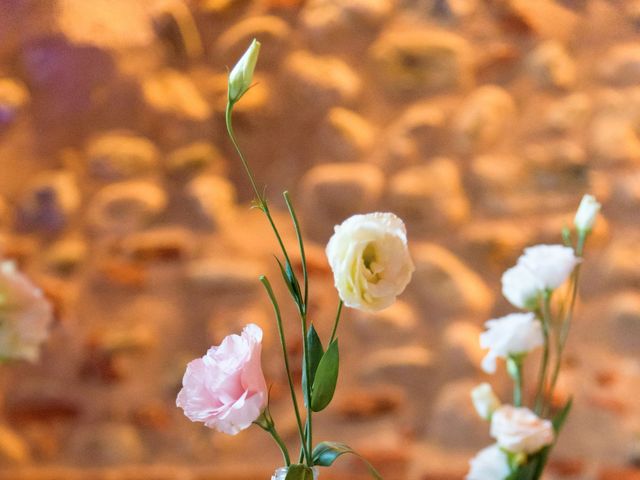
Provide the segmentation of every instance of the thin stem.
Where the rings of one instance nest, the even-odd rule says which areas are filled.
[[[288,451],[284,442],[276,430],[274,425],[272,429],[269,432],[272,436],[278,445],[281,450],[285,464],[288,467],[291,463]]]
[[[310,454],[313,449],[313,437],[312,420],[313,412],[311,408],[311,392],[312,386],[310,381],[306,381],[306,390],[304,393],[306,400],[306,406],[307,414],[305,430],[307,445],[307,465],[311,468],[313,465],[313,460]],[[303,366],[307,380],[311,378],[310,361],[308,348],[306,340],[307,336],[307,321],[306,312],[304,309],[300,309],[303,343]]]
[[[283,194],[289,213],[293,223],[300,251],[303,276],[304,289],[303,300],[303,305],[305,313],[307,308],[308,300],[308,272],[305,252],[301,229],[292,203],[288,191],[285,191]]]
[[[513,401],[515,407],[521,407],[523,402],[522,403],[523,391],[523,358],[520,356],[510,356],[508,360],[509,364],[509,373],[514,381]]]
[[[333,328],[330,341],[329,344],[331,344],[334,340],[336,336],[338,327],[340,322],[342,310],[343,308],[343,303],[342,299],[340,299]]]
[[[251,169],[240,148],[236,139],[232,124],[232,116],[233,104],[228,102],[226,107],[225,116],[227,131],[230,138],[240,158],[251,184],[255,194],[259,203],[261,209],[264,203],[262,195],[258,189]]]
[[[550,383],[550,395],[553,395],[560,371],[562,358],[568,337],[573,317],[577,296],[581,267],[581,263],[578,263],[573,272],[571,278],[567,313],[562,323],[558,337],[557,352],[557,357]],[[588,232],[583,231],[579,231],[576,249],[576,256],[582,258]]]
[[[302,444],[305,445],[305,454],[308,461],[311,461],[311,457],[310,452],[307,448],[305,442],[305,435],[303,429],[297,398],[292,378],[288,355],[288,351],[285,338],[280,310],[276,299],[269,281],[265,276],[261,276],[260,279],[265,288],[273,306],[277,322],[278,331],[282,348],[286,372],[288,382],[298,428]]]
[[[543,305],[541,322],[542,326],[544,341],[543,354],[536,396],[535,408],[536,414],[541,414],[544,406],[546,393],[546,380],[549,360],[550,348],[549,326],[551,322],[551,310],[550,312],[551,296],[552,292],[547,290],[543,294]]]
[[[258,206],[263,212],[267,218],[275,235],[285,259],[287,265],[291,265],[290,258],[280,234],[271,215],[266,198],[259,191],[252,172],[236,140],[232,125],[232,116],[233,104],[228,101],[225,116],[227,130],[247,174],[257,199]],[[294,223],[300,246],[305,278],[305,285],[304,302],[297,304],[302,322],[303,344],[303,367],[309,379],[310,377],[310,365],[307,346],[305,341],[307,330],[306,305],[308,290],[307,283],[306,262],[299,225],[287,193],[285,191],[285,199]],[[305,396],[307,408],[307,428],[303,431],[301,420],[289,369],[286,367],[297,417],[301,440],[304,447],[308,467],[314,466],[311,454],[313,444],[312,437],[311,385],[307,385]],[[279,317],[279,309],[271,288],[266,278],[262,277],[265,281],[261,280],[265,285]],[[281,319],[278,319],[281,335],[281,342],[285,339],[282,332]],[[283,344],[286,365],[288,363],[286,349]]]
[[[226,109],[226,113],[225,117],[228,134],[243,165],[251,184],[253,190],[256,196],[258,208],[263,211],[269,222],[275,235],[286,261],[290,264],[290,260],[282,239],[280,234],[271,215],[267,201],[267,199],[260,192],[255,181],[253,173],[240,148],[235,135],[232,124],[232,114],[233,104],[228,103]]]
[[[274,423],[269,413],[266,410],[263,415],[264,415],[266,421],[263,425],[263,423],[259,421],[252,422],[270,434],[278,446],[282,454],[284,462],[287,467],[291,464],[289,453],[285,443],[282,439],[278,433]]]
[[[305,371],[306,378],[311,378],[310,361],[307,343],[306,344],[307,330],[307,313],[308,291],[308,274],[305,251],[301,229],[291,200],[288,192],[284,191],[283,196],[293,223],[300,251],[302,268],[303,272],[304,293],[298,308],[300,314],[302,326],[303,344],[303,367]],[[311,408],[311,384],[307,381],[305,396],[306,394],[307,417],[305,431],[307,442],[307,450],[312,451],[313,447],[312,418],[313,412]],[[308,467],[313,466],[312,461],[308,461]]]

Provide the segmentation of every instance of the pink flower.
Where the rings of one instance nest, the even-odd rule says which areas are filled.
[[[0,261],[0,360],[19,359],[34,361],[38,359],[40,346],[47,338],[49,334],[49,328],[53,319],[53,308],[39,289],[32,284],[29,279],[17,271],[14,263],[10,261]]]
[[[259,417],[267,406],[268,392],[261,365],[262,330],[257,325],[249,324],[244,329],[241,335],[231,335],[226,337],[218,347],[211,347],[205,356],[189,363],[183,378],[183,387],[178,395],[176,403],[190,420],[196,422],[203,422],[206,426],[228,434],[234,435],[247,428]]]

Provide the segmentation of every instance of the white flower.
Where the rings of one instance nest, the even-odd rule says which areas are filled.
[[[53,308],[43,295],[41,290],[34,286],[27,277],[18,272],[13,261],[1,261],[0,266],[0,360],[19,359],[34,361],[38,359],[40,346],[48,336],[50,325],[53,319]]]
[[[327,257],[333,271],[335,285],[345,305],[365,311],[378,311],[391,305],[408,284],[415,268],[408,251],[405,225],[395,214],[378,212],[364,215],[354,215],[335,228],[335,231],[326,248]]]
[[[574,220],[574,224],[578,230],[587,232],[591,230],[595,222],[596,217],[601,208],[601,204],[597,202],[594,196],[590,195],[584,195],[578,209]]]
[[[522,264],[518,264],[504,272],[502,279],[502,290],[503,294],[511,304],[519,308],[527,309],[535,307],[540,291],[539,289],[540,283],[529,269]]]
[[[470,470],[466,477],[466,480],[504,480],[511,474],[507,456],[496,443],[480,451],[470,462]]]
[[[231,71],[229,75],[228,84],[228,99],[230,103],[234,103],[238,101],[246,91],[250,88],[261,45],[255,38],[247,50],[240,59]]]
[[[553,443],[555,435],[552,424],[549,420],[542,419],[526,407],[517,408],[506,404],[495,411],[491,421],[491,436],[497,440],[498,445],[509,452],[516,453],[532,454]]]
[[[494,411],[502,405],[489,383],[483,383],[473,389],[471,393],[471,396],[473,404],[480,417],[486,420],[490,419]]]
[[[482,361],[482,369],[488,373],[495,373],[496,367],[496,359],[525,354],[544,344],[544,339],[541,325],[533,313],[514,313],[501,318],[489,320],[485,325],[487,329],[480,336],[480,347],[490,350]]]
[[[564,283],[580,260],[576,257],[572,248],[561,245],[539,245],[526,248],[523,255],[518,259],[518,264],[527,268],[537,280],[539,290],[554,290]]]

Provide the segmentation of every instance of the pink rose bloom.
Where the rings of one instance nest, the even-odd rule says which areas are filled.
[[[27,277],[17,271],[15,264],[10,261],[0,261],[0,360],[22,359],[34,362],[38,359],[41,344],[47,339],[53,318],[53,308],[40,289],[33,285]]]
[[[267,406],[268,396],[267,388],[261,366],[261,345],[263,333],[258,325],[248,324],[240,335],[231,335],[226,337],[218,347],[211,347],[205,356],[189,363],[183,379],[183,388],[178,394],[176,403],[190,420],[196,422],[203,422],[206,426],[227,434],[234,435],[247,428],[259,417]]]

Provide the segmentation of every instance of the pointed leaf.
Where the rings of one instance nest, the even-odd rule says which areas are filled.
[[[313,480],[313,474],[312,470],[308,467],[304,465],[300,464],[296,464],[289,466],[287,474],[284,480]]]
[[[309,384],[314,385],[313,384],[318,367],[324,353],[322,343],[313,325],[312,324],[307,333],[306,342],[306,346],[308,353],[310,364],[309,366],[310,380]],[[303,392],[307,392],[307,377],[303,362],[302,377],[302,386]],[[305,394],[305,407],[306,405],[306,396]]]
[[[559,433],[563,426],[571,410],[573,402],[573,398],[570,398],[562,409],[555,416],[552,421],[555,432]]]
[[[302,309],[302,299],[300,287],[298,281],[293,272],[291,265],[288,261],[285,261],[285,265],[276,257],[275,257],[280,269],[281,273],[286,285],[296,304]]]
[[[350,447],[344,443],[334,442],[322,442],[314,448],[312,456],[314,464],[327,467],[332,465],[337,458],[345,454],[351,454],[356,456],[362,460],[366,465],[372,477],[378,480],[382,480],[381,476],[373,466]]]
[[[339,352],[337,339],[331,343],[322,357],[318,366],[312,386],[311,403],[311,409],[315,412],[321,411],[327,407],[333,398],[337,384],[339,369]]]

